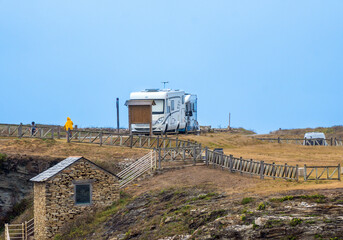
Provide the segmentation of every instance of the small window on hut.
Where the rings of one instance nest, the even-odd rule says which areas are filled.
[[[91,184],[76,184],[75,187],[75,204],[91,204]]]

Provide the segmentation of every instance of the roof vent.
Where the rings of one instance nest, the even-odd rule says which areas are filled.
[[[145,92],[158,92],[160,90],[158,89],[145,89]]]

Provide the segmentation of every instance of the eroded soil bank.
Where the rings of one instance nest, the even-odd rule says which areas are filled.
[[[6,215],[13,210],[13,206],[20,203],[23,199],[28,197],[32,193],[33,185],[29,180],[31,178],[35,176],[39,173],[56,164],[63,159],[57,158],[39,157],[35,156],[35,157],[24,155],[10,155],[2,159],[0,166],[0,223],[2,227],[4,221],[8,220]]]

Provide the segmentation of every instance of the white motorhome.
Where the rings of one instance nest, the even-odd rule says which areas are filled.
[[[149,99],[154,100],[156,105],[152,105],[152,126],[153,132],[185,132],[198,130],[197,113],[197,96],[192,94],[188,94],[180,90],[162,89],[164,90],[152,89],[147,89],[139,92],[132,92],[130,95],[130,100],[145,100]],[[139,133],[149,133],[149,124],[132,124],[132,132]]]
[[[328,145],[325,139],[325,134],[321,132],[309,132],[304,134],[304,140],[303,145],[322,145],[326,146]]]

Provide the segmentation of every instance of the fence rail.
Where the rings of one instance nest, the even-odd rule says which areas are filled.
[[[150,170],[152,171],[152,170],[156,168],[156,155],[155,151],[152,151],[147,154],[138,160],[133,163],[122,171],[116,175],[120,178],[119,185],[121,189],[130,183]]]
[[[161,161],[176,160],[193,160],[194,165],[199,161],[203,161],[214,166],[219,166],[223,169],[227,169],[231,172],[238,172],[242,174],[246,174],[258,176],[262,179],[266,177],[298,180],[299,176],[299,170],[298,165],[292,166],[286,164],[282,165],[273,163],[266,163],[263,161],[247,160],[242,158],[238,158],[218,152],[209,150],[201,147],[201,144],[194,142],[159,136],[128,135],[102,131],[74,130],[68,133],[59,126],[39,126],[33,134],[30,125],[0,124],[0,136],[4,136],[40,138],[65,138],[69,142],[89,143],[93,144],[130,147],[152,149],[156,149],[156,153],[158,157],[158,167],[161,168]],[[255,138],[264,141],[283,143],[291,143],[313,145],[320,145],[323,139],[289,139],[288,138]],[[324,180],[322,172],[331,172],[332,166],[325,166],[321,167],[313,168],[311,174],[307,177],[304,173],[304,180],[311,180],[312,174],[317,173],[320,168],[324,169],[314,178],[318,180]],[[343,141],[336,138],[324,139],[330,146],[343,146]],[[331,180],[340,179],[340,169],[335,169],[334,174],[339,173],[337,178],[331,173],[324,179]]]
[[[303,173],[305,182],[306,181],[309,180],[341,180],[341,176],[340,178],[341,172],[341,168],[339,163],[337,166],[310,166],[304,165],[304,173]]]
[[[30,220],[20,224],[5,224],[5,240],[26,240],[33,239],[30,237],[33,237],[34,233],[34,219],[32,219]]]
[[[298,180],[299,175],[298,174],[298,165],[294,166],[290,166],[286,164],[285,165],[281,165],[273,163],[266,163],[263,161],[256,161],[251,159],[249,160],[243,159],[242,157],[238,158],[234,157],[231,155],[225,155],[219,152],[207,150],[206,158],[206,165],[213,165],[213,167],[219,166],[222,169],[226,169],[232,172],[239,172],[241,175],[246,174],[253,176],[253,175],[258,176],[262,179],[265,177],[272,177],[273,179],[278,178],[294,180]]]
[[[339,138],[326,138],[328,139],[314,138],[311,139],[307,138],[283,138],[277,137],[279,138],[255,138],[255,139],[267,142],[274,143],[285,143],[289,144],[308,145],[316,145],[335,146],[343,146],[343,140],[342,140]]]
[[[0,136],[26,138],[34,138],[55,139],[53,138],[61,139],[65,139],[69,142],[88,143],[102,145],[122,146],[129,147],[153,149],[154,148],[183,148],[187,147],[198,146],[196,142],[180,140],[177,138],[171,138],[160,136],[129,135],[110,132],[80,130],[76,129],[69,132],[65,131],[61,126],[38,126],[34,132],[32,130],[30,125],[0,124]]]

